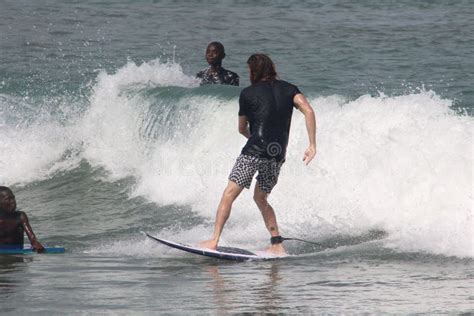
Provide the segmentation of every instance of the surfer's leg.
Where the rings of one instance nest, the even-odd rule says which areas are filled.
[[[283,162],[279,162],[274,160],[267,160],[263,159],[259,161],[258,168],[257,184],[256,184],[254,192],[254,199],[263,216],[265,224],[271,235],[273,237],[279,236],[278,226],[275,213],[273,207],[268,202],[268,196],[276,184],[277,184],[280,171]],[[267,250],[276,254],[286,254],[281,242],[277,244],[274,244]]]
[[[213,235],[211,239],[207,241],[199,243],[200,247],[211,249],[216,249],[224,226],[226,222],[229,217],[233,203],[242,191],[244,187],[241,187],[234,182],[233,181],[229,181],[227,186],[224,191],[220,202],[217,210],[215,226]]]
[[[268,202],[267,198],[269,194],[261,190],[260,186],[258,184],[255,186],[254,195],[254,200],[258,207],[261,212],[265,222],[265,224],[270,233],[272,237],[279,235],[278,227],[275,214],[273,208]]]
[[[211,239],[199,244],[202,247],[212,249],[216,249],[224,226],[230,214],[232,205],[234,201],[242,191],[245,188],[249,188],[253,177],[257,169],[257,163],[258,159],[254,157],[244,155],[240,155],[237,159],[229,176],[229,181],[227,186],[225,189],[218,207],[216,218],[214,233]]]
[[[260,187],[259,183],[255,186],[254,195],[254,200],[262,214],[265,224],[272,237],[279,236],[279,232],[278,227],[276,216],[273,208],[268,202],[268,197],[269,193],[264,192]],[[277,244],[274,244],[267,250],[273,253],[281,255],[286,253],[281,243]]]

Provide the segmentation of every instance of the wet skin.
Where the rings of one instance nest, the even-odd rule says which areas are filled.
[[[209,44],[206,50],[205,58],[208,63],[208,64],[214,68],[216,68],[221,67],[222,63],[222,61],[225,57],[225,53],[222,51],[215,45]]]
[[[0,247],[3,246],[17,245],[21,247],[23,244],[23,234],[26,233],[34,250],[38,252],[43,252],[44,248],[42,244],[38,242],[29,223],[27,215],[23,212],[15,210],[17,206],[14,194],[10,191],[0,191]]]
[[[231,71],[227,70],[222,67],[222,61],[226,55],[223,46],[218,43],[210,43],[207,47],[205,54],[205,58],[209,66],[196,74],[196,78],[201,80],[201,85],[214,84],[219,84],[228,85],[239,86],[239,76],[235,73]]]

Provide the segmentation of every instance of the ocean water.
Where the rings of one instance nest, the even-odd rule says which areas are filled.
[[[68,251],[62,255],[0,256],[0,312],[4,314],[223,314],[248,313],[315,314],[468,314],[474,312],[473,180],[474,36],[474,4],[469,1],[153,1],[5,1],[0,2],[0,184],[13,188],[20,209],[26,212],[39,239],[48,246],[64,246]],[[281,78],[298,85],[316,110],[318,129],[318,156],[307,168],[300,162],[308,141],[302,115],[294,113],[287,159],[270,200],[276,211],[283,235],[321,242],[323,247],[291,241],[285,242],[290,257],[274,261],[231,263],[202,258],[167,249],[145,238],[142,231],[190,244],[211,236],[215,211],[230,170],[245,141],[236,130],[239,91],[249,84],[246,60],[254,52],[265,52],[273,58]],[[267,248],[269,235],[248,190],[237,201],[222,238],[222,244],[260,250]],[[193,75],[206,66],[204,52],[208,42],[222,41],[228,51],[223,66],[240,74],[242,87],[210,86],[200,87]]]

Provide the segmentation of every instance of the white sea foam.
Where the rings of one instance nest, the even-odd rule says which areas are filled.
[[[70,128],[66,127],[57,120],[52,119],[51,114],[46,112],[43,105],[39,106],[31,103],[31,99],[1,95],[0,100],[0,183],[4,185],[23,184],[46,178],[60,170],[68,170],[77,166],[79,160],[74,154],[74,145],[78,142]],[[69,156],[67,160],[62,159],[65,154]]]
[[[70,140],[67,134],[65,136],[63,127],[55,124],[48,124],[40,127],[36,126],[23,130],[5,129],[1,131],[2,137],[0,144],[0,181],[3,185],[7,185],[25,183],[44,178],[58,170],[67,169],[69,164],[75,164],[71,161],[66,164],[57,164],[69,146]]]
[[[308,168],[300,161],[308,142],[302,114],[294,113],[287,160],[282,169],[280,180],[270,199],[275,208],[283,233],[310,239],[324,238],[332,234],[359,234],[375,227],[389,232],[386,246],[403,251],[424,251],[435,254],[474,257],[473,240],[473,117],[455,115],[450,109],[451,101],[441,98],[431,90],[400,96],[362,96],[351,102],[339,96],[309,98],[317,112],[318,132],[318,156]],[[72,144],[82,144],[82,158],[110,172],[111,180],[132,175],[138,181],[133,194],[144,196],[160,205],[173,204],[191,205],[194,212],[212,221],[229,172],[245,140],[237,131],[238,100],[198,95],[190,91],[185,95],[176,95],[167,108],[155,107],[161,101],[143,92],[158,87],[176,86],[190,88],[197,86],[197,81],[183,73],[178,64],[161,64],[158,60],[138,65],[131,62],[114,74],[101,73],[93,89],[89,108],[81,118],[67,126],[49,123],[18,130],[2,126],[0,177],[3,183],[27,181],[49,174],[57,167],[61,157]],[[267,235],[260,215],[251,198],[251,191],[245,191],[235,204],[231,218],[224,231],[224,240],[242,245],[266,239]],[[157,122],[166,117],[166,126],[156,126],[159,136],[150,138],[143,134],[143,125],[152,106]],[[169,109],[179,109],[174,114]]]
[[[282,171],[280,181],[271,198],[284,232],[312,239],[323,237],[327,234],[359,234],[373,228],[385,229],[390,235],[386,245],[405,251],[424,251],[437,254],[473,257],[472,202],[472,118],[457,116],[449,110],[450,101],[442,99],[432,92],[425,92],[395,97],[380,96],[376,97],[366,96],[347,102],[340,97],[312,98],[318,117],[318,157],[309,167],[303,166],[301,160],[307,141],[303,118],[299,113],[295,113],[287,159]],[[156,145],[154,153],[142,167],[138,176],[140,180],[135,193],[145,195],[159,204],[181,203],[193,205],[193,210],[212,220],[229,171],[244,141],[236,131],[236,120],[237,99],[223,103],[216,100],[208,100],[207,106],[191,108],[190,115],[208,118],[189,132],[187,138]],[[260,216],[251,199],[251,192],[245,191],[236,204],[225,236],[236,236],[244,240],[251,236],[257,240],[266,235]],[[188,102],[202,103],[197,98]]]
[[[198,85],[195,79],[184,74],[179,64],[171,63],[161,63],[158,59],[148,63],[144,63],[140,65],[130,62],[114,74],[100,73],[92,94],[90,107],[84,118],[80,129],[84,136],[84,157],[94,165],[102,166],[108,170],[114,178],[137,175],[137,171],[146,161],[144,154],[146,149],[140,135],[140,129],[143,119],[143,114],[150,104],[150,100],[143,99],[138,92],[139,90],[167,86],[193,87]]]
[[[77,166],[82,157],[95,166],[102,166],[109,171],[113,178],[136,175],[135,169],[143,164],[143,147],[138,132],[140,128],[142,111],[147,105],[136,92],[145,89],[166,86],[193,87],[198,85],[195,79],[184,74],[179,64],[173,63],[162,63],[157,59],[140,65],[130,62],[114,74],[100,73],[93,89],[88,111],[84,114],[76,109],[84,104],[72,104],[70,100],[32,100],[28,98],[13,97],[6,95],[0,95],[0,183],[7,185],[24,184],[49,177],[59,170],[67,170]],[[60,111],[61,115],[56,117],[51,113]]]

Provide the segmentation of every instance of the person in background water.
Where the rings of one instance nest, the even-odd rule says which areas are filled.
[[[245,187],[249,189],[254,175],[258,171],[253,197],[263,217],[266,226],[271,235],[269,252],[279,255],[285,254],[274,211],[267,199],[273,188],[277,183],[281,167],[284,162],[289,136],[292,113],[294,106],[304,114],[309,145],[304,153],[303,161],[307,166],[316,155],[316,119],[313,109],[305,97],[296,86],[278,79],[274,65],[271,59],[263,54],[253,54],[247,61],[250,72],[250,80],[252,85],[242,90],[239,100],[239,132],[248,139],[229,176],[228,184],[224,191],[217,211],[214,232],[211,239],[198,244],[203,248],[216,249],[224,226],[230,214],[233,203]]]
[[[212,84],[218,84],[239,86],[239,76],[235,73],[231,71],[227,70],[222,67],[222,61],[226,56],[223,44],[219,42],[211,42],[207,47],[205,57],[209,65],[207,68],[197,73],[196,78],[201,79],[201,85]]]
[[[23,212],[16,209],[17,206],[14,194],[8,187],[0,186],[0,248],[23,248],[24,242],[24,232],[26,232],[31,244],[32,248],[39,253],[44,251],[44,247],[37,239],[29,223],[27,215]]]

